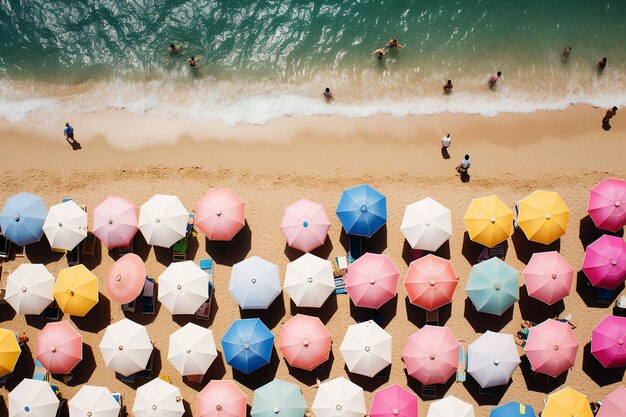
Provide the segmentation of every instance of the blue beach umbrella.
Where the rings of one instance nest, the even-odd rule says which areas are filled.
[[[492,410],[489,417],[536,417],[534,410],[530,405],[523,404],[515,401],[511,401],[511,402],[495,408]]]
[[[254,391],[254,398],[251,411],[251,417],[275,417],[278,415],[281,417],[303,417],[307,409],[307,405],[299,386],[279,379],[274,380],[262,386]]]
[[[336,210],[336,213],[342,224],[344,229],[348,234],[366,237],[370,237],[386,223],[387,218],[386,197],[373,188],[368,185],[361,185],[345,190],[342,194]]]
[[[47,215],[47,209],[43,200],[39,197],[29,193],[23,192],[9,198],[6,202],[0,215],[0,228],[4,236],[15,244],[22,246],[39,241],[43,235],[43,225]]]
[[[241,319],[233,322],[233,323],[224,335],[221,342],[224,354],[227,364],[240,371],[246,374],[250,374],[259,368],[269,363],[273,348],[274,337],[270,330],[266,327],[260,319]]]
[[[469,297],[479,313],[480,312],[500,315],[515,303],[519,298],[518,272],[499,258],[495,257],[473,266],[466,286],[466,291]]]

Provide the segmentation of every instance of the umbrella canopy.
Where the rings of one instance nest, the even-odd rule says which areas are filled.
[[[366,413],[366,409],[364,397],[364,393],[362,388],[343,377],[339,377],[322,383],[319,386],[312,405],[312,411],[318,417],[364,417]]]
[[[24,314],[39,315],[53,300],[53,291],[55,283],[54,277],[46,268],[43,264],[20,264],[16,270],[7,278],[5,299],[17,313]]]
[[[14,369],[21,353],[21,349],[16,338],[15,333],[11,330],[0,328],[0,378],[14,371]]]
[[[39,241],[43,235],[43,227],[47,214],[47,209],[44,202],[40,197],[25,192],[9,197],[0,213],[0,229],[6,238],[16,244],[22,246]]]
[[[401,225],[401,231],[411,247],[414,249],[420,249],[434,252],[452,236],[452,230],[451,213],[449,209],[429,197],[427,197],[406,207]]]
[[[621,229],[626,225],[626,181],[615,179],[605,179],[591,189],[587,209],[587,210],[595,225],[599,228],[613,232],[616,232]]]
[[[593,285],[600,288],[607,288],[613,290],[623,283],[626,278],[626,242],[620,237],[607,235],[603,235],[588,246],[585,253],[583,261],[582,269]]]
[[[453,295],[458,283],[458,278],[450,261],[446,259],[430,254],[425,256],[411,262],[404,281],[404,285],[411,303],[428,311],[432,311],[451,302]]]
[[[212,331],[208,329],[192,323],[188,323],[170,335],[168,353],[167,357],[170,362],[182,375],[204,375],[217,357],[217,353],[214,339]]]
[[[54,322],[47,323],[37,337],[36,353],[36,357],[49,372],[53,374],[69,374],[72,370],[83,358],[82,345],[82,335],[67,321]]]
[[[242,309],[267,309],[280,293],[280,282],[278,266],[258,256],[254,256],[233,265],[228,289],[230,293]]]
[[[55,248],[69,251],[73,250],[87,235],[87,213],[78,205],[74,201],[70,200],[63,203],[51,206],[42,228],[52,248]]]
[[[623,386],[619,386],[616,390],[605,396],[603,400],[599,411],[598,412],[597,417],[607,417],[622,416],[626,415],[626,388]]]
[[[9,410],[9,417],[55,417],[59,406],[59,400],[51,388],[49,383],[45,381],[36,380],[25,378],[8,394]]]
[[[308,252],[324,244],[330,226],[330,222],[323,208],[323,205],[303,198],[286,208],[281,222],[280,229],[284,236],[289,246],[303,252]]]
[[[510,378],[521,362],[516,345],[511,335],[488,331],[468,346],[468,372],[478,383],[483,388],[488,388],[496,386],[505,385],[509,382]]]
[[[229,241],[245,226],[244,207],[244,203],[231,188],[217,188],[211,189],[204,194],[196,204],[196,224],[209,240],[220,241]]]
[[[138,219],[136,207],[128,201],[120,197],[114,196],[110,196],[94,209],[93,218],[93,234],[101,240],[108,249],[124,246],[128,246],[138,230]]]
[[[461,400],[449,394],[448,396],[440,400],[431,403],[426,417],[474,417],[474,409],[472,405]]]
[[[281,326],[280,335],[279,349],[283,354],[287,361],[291,366],[311,371],[312,370],[328,360],[331,347],[331,335],[319,318],[302,314],[298,314]]]
[[[199,417],[245,417],[247,411],[246,396],[232,380],[211,380],[196,397],[196,415]]]
[[[534,409],[529,405],[520,403],[515,401],[512,401],[497,407],[492,410],[489,417],[536,417]]]
[[[274,380],[262,386],[254,391],[254,397],[251,412],[251,417],[274,417],[278,414],[282,417],[303,417],[307,409],[307,405],[298,385],[292,384],[279,379]]]
[[[413,394],[397,384],[392,385],[380,390],[375,393],[372,402],[370,410],[370,417],[418,417],[418,404],[417,397]]]
[[[536,190],[532,194],[519,201],[519,208],[518,223],[528,240],[548,245],[558,239],[566,232],[570,211],[567,206],[558,193],[540,190]]]
[[[592,330],[591,347],[591,352],[605,368],[614,367],[622,367],[626,366],[626,317],[612,316],[607,316]]]
[[[309,253],[307,253],[297,259],[287,264],[284,285],[285,290],[293,301],[298,307],[303,307],[320,308],[335,289],[335,285],[332,267],[330,262]]]
[[[77,393],[68,402],[70,417],[118,417],[120,412],[120,405],[113,397],[108,388],[99,386],[83,385]]]
[[[561,254],[556,251],[534,253],[523,272],[523,276],[529,296],[537,299],[549,305],[551,305],[569,295],[572,287],[574,273],[573,269]]]
[[[101,352],[106,366],[123,375],[128,376],[145,369],[153,350],[153,347],[149,338],[145,327],[134,322],[128,319],[124,319],[106,327],[107,328],[99,346]]]
[[[538,325],[532,327],[528,335],[524,349],[527,357],[533,369],[537,372],[556,377],[573,366],[575,362],[577,350],[579,345],[568,323],[558,321],[553,319],[549,319]]]
[[[473,199],[464,217],[464,221],[468,231],[471,240],[491,248],[507,239],[511,234],[512,229],[513,213],[511,209],[495,195]]]
[[[177,196],[156,194],[149,200],[141,206],[138,222],[138,227],[149,245],[168,248],[185,236],[189,219],[189,214]]]
[[[466,287],[466,291],[473,304],[479,312],[501,315],[519,299],[518,272],[513,268],[498,258],[494,257],[473,266]]]
[[[346,233],[357,236],[370,237],[386,223],[387,217],[386,197],[373,188],[368,185],[360,185],[343,191],[336,209],[336,213]]]
[[[129,253],[124,255],[116,261],[110,270],[107,279],[107,292],[111,300],[121,304],[126,304],[131,302],[141,294],[145,283],[146,269],[144,262],[137,254]]]
[[[82,264],[62,269],[59,273],[53,289],[53,295],[63,313],[83,317],[99,302],[98,281],[97,277]]]
[[[587,396],[571,388],[567,387],[552,394],[548,395],[546,405],[542,413],[542,417],[593,417],[593,416]]]
[[[426,325],[421,329],[410,335],[402,355],[402,359],[406,365],[408,374],[425,385],[440,384],[446,383],[457,371],[458,366],[460,345],[447,327],[442,327]]]
[[[158,277],[158,300],[173,314],[194,314],[208,298],[209,277],[207,272],[203,270],[192,261],[179,262],[171,263],[163,273]]]
[[[180,391],[178,388],[160,378],[156,378],[137,389],[135,400],[133,404],[132,411],[135,417],[179,417],[183,415],[185,411]]]
[[[261,367],[269,363],[273,348],[274,337],[271,332],[260,319],[242,319],[234,321],[222,338],[221,342],[226,362],[234,368],[246,374],[250,374]]]
[[[385,255],[370,253],[366,253],[348,266],[348,274],[344,277],[345,287],[352,301],[356,306],[377,309],[390,300],[396,295],[400,273],[389,256]]]
[[[390,334],[388,333],[372,320],[362,322],[349,326],[340,347],[341,354],[350,372],[370,377],[373,377],[389,365],[391,364],[392,346],[392,339]]]

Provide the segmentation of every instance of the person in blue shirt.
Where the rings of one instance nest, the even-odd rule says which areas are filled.
[[[470,166],[470,156],[466,154],[464,158],[455,168],[459,174],[465,174],[467,173]]]
[[[64,134],[65,136],[67,141],[71,143],[71,142],[75,142],[74,135],[74,131],[73,127],[68,122],[65,123]]]

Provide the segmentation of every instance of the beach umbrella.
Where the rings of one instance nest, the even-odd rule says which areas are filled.
[[[591,352],[605,368],[620,367],[626,366],[626,317],[612,316],[607,316],[592,330],[591,347]]]
[[[386,197],[373,188],[368,185],[360,185],[343,191],[336,209],[336,213],[346,233],[357,236],[370,237],[386,223],[387,217]]]
[[[411,248],[424,250],[434,252],[452,236],[452,230],[451,213],[449,209],[429,197],[427,197],[406,207],[401,225],[401,231],[411,247]]]
[[[587,209],[590,216],[596,226],[601,229],[616,232],[621,229],[626,225],[626,181],[615,179],[605,179],[591,189]]]
[[[110,270],[107,279],[107,292],[110,299],[121,304],[126,304],[131,302],[141,294],[145,283],[146,273],[146,268],[142,259],[137,254],[129,253],[124,255],[116,261]]]
[[[261,367],[269,363],[273,349],[274,336],[271,332],[260,319],[240,319],[233,322],[222,338],[221,342],[225,359],[228,365],[246,374],[250,374]]]
[[[330,222],[321,204],[303,198],[285,209],[280,228],[289,246],[303,252],[309,252],[318,247],[323,245],[327,237]]]
[[[137,389],[135,400],[133,404],[132,411],[135,417],[179,417],[183,415],[185,411],[180,391],[177,387],[160,378],[155,378]]]
[[[428,311],[432,311],[451,302],[453,295],[458,283],[458,278],[450,261],[446,259],[430,254],[425,256],[411,262],[404,280],[404,285],[411,303]]]
[[[25,378],[8,394],[9,417],[55,417],[59,406],[59,400],[48,382],[44,381]]]
[[[244,207],[244,203],[232,189],[224,188],[215,188],[207,191],[196,204],[196,224],[209,240],[220,241],[229,241],[245,226]]]
[[[348,274],[344,277],[345,286],[346,290],[355,306],[375,309],[379,309],[385,303],[395,297],[400,274],[396,266],[388,255],[370,253],[366,253],[348,266]]]
[[[364,417],[366,413],[366,409],[363,389],[350,381],[344,377],[340,377],[321,383],[319,386],[312,405],[312,410],[316,417]]]
[[[524,270],[522,274],[525,282],[528,295],[545,303],[551,305],[569,295],[572,286],[574,273],[573,269],[561,254],[556,251],[534,253]]]
[[[77,393],[68,402],[70,417],[118,417],[120,413],[120,405],[113,397],[108,388],[99,386],[83,385]]]
[[[567,387],[549,395],[548,395],[545,407],[542,413],[542,417],[593,417],[593,415],[587,396],[569,387]]]
[[[512,401],[497,407],[492,410],[489,417],[536,417],[535,411],[532,406],[525,404],[520,403],[516,401]]]
[[[597,414],[597,417],[609,417],[622,416],[626,415],[626,388],[623,386],[619,386],[616,390],[605,396],[602,402],[600,409]]]
[[[466,291],[477,311],[490,314],[501,315],[519,299],[518,272],[513,268],[498,258],[494,257],[473,266],[466,287]]]
[[[275,379],[259,388],[254,391],[254,397],[251,410],[251,417],[274,417],[279,414],[282,417],[303,417],[307,409],[307,405],[299,386],[279,379]]]
[[[392,336],[372,320],[362,322],[349,326],[340,347],[340,351],[348,369],[352,373],[373,377],[385,368],[391,364],[392,348]]]
[[[335,285],[332,267],[330,262],[314,255],[307,253],[297,259],[287,264],[284,285],[285,290],[293,301],[298,307],[303,307],[320,308],[335,289]]]
[[[331,346],[331,335],[319,318],[301,314],[297,314],[283,325],[280,330],[279,350],[281,351],[288,363],[292,366],[310,371],[327,361],[329,357]]]
[[[2,328],[0,328],[0,378],[14,371],[14,369],[21,353],[21,349],[16,338],[14,331]]]
[[[207,272],[203,270],[196,264],[192,261],[179,262],[171,263],[163,273],[158,277],[158,300],[164,306],[173,314],[194,314],[208,298],[209,277]]]
[[[515,371],[521,362],[516,345],[511,335],[488,331],[468,346],[468,368],[467,370],[483,389],[507,384]]]
[[[558,239],[566,232],[570,211],[567,206],[558,193],[554,192],[540,190],[536,190],[528,196],[519,201],[519,212],[517,222],[519,226],[526,236],[528,240],[548,245]]]
[[[582,268],[583,271],[593,285],[600,288],[605,288],[613,290],[623,283],[626,278],[626,242],[620,237],[607,235],[603,235],[592,243],[588,245],[584,256]]]
[[[416,379],[425,385],[444,384],[456,373],[458,368],[460,345],[447,327],[442,327],[426,325],[414,333],[409,337],[403,352],[402,359],[406,365],[408,375]]]
[[[474,417],[474,409],[472,405],[461,400],[449,394],[448,396],[440,400],[435,401],[430,404],[427,417]]]
[[[494,195],[473,199],[464,217],[464,221],[467,228],[470,239],[485,246],[490,248],[504,241],[511,235],[513,216],[513,212],[504,202]]]
[[[106,327],[107,328],[99,346],[101,352],[106,366],[123,375],[128,376],[145,369],[152,353],[153,347],[149,338],[145,327],[134,322],[128,319],[124,319]]]
[[[22,246],[39,241],[43,235],[43,227],[47,214],[47,209],[43,200],[39,197],[29,193],[23,192],[11,197],[7,200],[0,214],[0,229],[5,237],[17,245]]]
[[[37,336],[36,353],[37,360],[52,374],[69,374],[72,370],[83,358],[82,343],[82,335],[67,321],[54,322],[47,323]]]
[[[170,362],[183,376],[190,375],[204,375],[217,357],[217,353],[214,339],[212,331],[206,328],[197,325],[193,323],[188,323],[170,335],[168,353],[167,357]]]
[[[185,237],[189,218],[189,214],[177,196],[156,194],[149,200],[141,206],[138,222],[138,227],[149,245],[168,248],[178,241]]]
[[[569,324],[564,322],[549,319],[540,324],[532,327],[528,335],[524,350],[529,361],[534,371],[554,377],[556,377],[573,366],[575,362],[577,350],[579,345],[575,337]]]
[[[217,380],[213,379],[196,395],[196,415],[199,417],[245,417],[247,411],[246,396],[236,384],[231,380]]]
[[[20,264],[16,270],[7,278],[5,299],[17,313],[22,314],[39,315],[53,300],[53,292],[55,281],[54,277],[46,268],[43,264]]]
[[[55,248],[69,251],[73,250],[87,235],[87,213],[77,204],[71,200],[50,207],[50,208],[42,228],[52,248]]]
[[[280,282],[278,266],[258,256],[253,256],[233,265],[228,290],[233,297],[242,309],[267,309],[280,293]]]
[[[376,392],[374,395],[369,413],[370,417],[418,417],[418,404],[417,397],[412,393],[403,388],[399,384],[394,384]]]
[[[110,196],[94,209],[93,216],[93,234],[101,240],[108,249],[119,247],[128,246],[138,230],[138,219],[136,207],[128,201],[120,197],[114,196]]]
[[[97,277],[82,264],[62,269],[59,273],[53,289],[53,295],[63,313],[83,317],[99,302],[98,281]]]

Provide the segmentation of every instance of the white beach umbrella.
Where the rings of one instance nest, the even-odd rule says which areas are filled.
[[[132,410],[135,417],[179,417],[183,415],[185,411],[180,391],[178,388],[160,378],[156,378],[137,389],[136,395]]]
[[[150,245],[168,248],[185,236],[189,219],[189,213],[185,208],[177,196],[156,194],[149,200],[141,206],[139,217],[138,226],[147,242]]]
[[[77,393],[68,402],[70,417],[118,417],[120,412],[120,405],[113,397],[108,388],[99,386],[83,385]]]
[[[280,293],[280,283],[278,266],[258,256],[254,256],[233,265],[229,286],[228,290],[233,297],[242,309],[266,309],[276,298]]]
[[[431,403],[426,417],[474,417],[474,406],[455,397],[450,395],[442,399]]]
[[[124,319],[108,326],[99,346],[106,366],[123,375],[127,376],[145,369],[148,363],[153,347],[149,338],[145,327],[128,319]]]
[[[487,388],[502,385],[506,385],[521,362],[516,345],[511,335],[487,331],[468,347],[468,371],[482,388]]]
[[[54,300],[53,293],[55,278],[46,268],[43,264],[21,264],[7,279],[5,299],[13,308],[18,314],[27,314],[38,315]]]
[[[8,394],[9,410],[9,417],[55,417],[59,406],[59,400],[51,388],[49,383],[45,381],[36,380],[25,378]]]
[[[183,375],[204,375],[217,356],[215,343],[212,331],[192,323],[188,323],[184,326],[170,335],[169,342],[168,359],[177,370]]]
[[[331,263],[326,260],[309,253],[307,253],[287,265],[285,277],[284,288],[294,302],[299,307],[305,307],[320,308],[335,289],[335,285]]]
[[[406,207],[403,219],[401,225],[401,231],[410,245],[414,249],[420,249],[434,252],[451,237],[452,233],[451,214],[450,210],[436,201],[429,197],[427,197]]]
[[[192,261],[171,263],[164,272],[158,277],[158,300],[173,314],[194,314],[208,298],[208,292],[209,278],[208,274]]]
[[[66,202],[52,206],[49,211],[43,226],[43,230],[52,248],[61,249],[71,251],[87,236],[87,213],[77,204],[73,201],[66,201]]]
[[[312,405],[312,410],[316,417],[363,417],[366,413],[366,409],[364,397],[364,393],[362,388],[343,377],[340,377],[320,384]]]
[[[372,320],[370,320],[349,326],[340,347],[340,351],[350,372],[370,377],[374,377],[378,373],[391,364],[392,346],[392,339],[390,334],[388,333]]]

